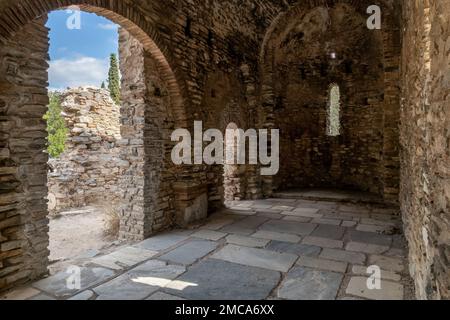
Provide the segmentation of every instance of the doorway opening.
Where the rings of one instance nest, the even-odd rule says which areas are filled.
[[[59,272],[78,259],[94,256],[118,242],[120,225],[120,208],[123,202],[123,195],[126,188],[123,183],[123,176],[131,164],[123,159],[121,127],[120,75],[118,55],[119,26],[111,21],[93,13],[59,10],[50,13],[46,25],[49,30],[49,103],[48,110],[44,118],[47,122],[48,139],[47,150],[49,156],[48,189],[50,273]],[[70,20],[71,15],[79,20],[77,24]]]

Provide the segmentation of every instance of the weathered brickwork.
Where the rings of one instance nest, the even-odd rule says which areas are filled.
[[[47,204],[45,199],[47,195],[46,177],[48,156],[43,152],[46,147],[46,124],[43,119],[48,101],[47,91],[48,45],[47,30],[44,26],[46,18],[42,18],[28,25],[16,36],[0,47],[1,70],[0,75],[0,191],[0,289],[7,288],[16,283],[45,274],[48,260],[48,235]]]
[[[120,229],[121,237],[130,239],[146,238],[154,232],[170,226],[174,220],[174,198],[172,185],[174,181],[174,175],[173,166],[170,161],[171,146],[170,135],[174,127],[173,119],[169,107],[171,103],[167,88],[159,75],[156,64],[152,56],[145,52],[143,46],[125,30],[120,29],[120,66],[122,75],[121,136],[122,134],[121,155],[122,159],[128,161],[130,165],[123,174],[121,185],[124,190],[124,197],[121,210],[122,221]]]
[[[450,71],[447,39],[450,35],[450,4],[446,1],[434,1],[406,2],[404,9],[404,20],[405,30],[403,35],[402,92],[403,99],[401,116],[402,174],[401,202],[405,231],[409,244],[410,273],[415,280],[417,297],[421,299],[450,299],[450,166],[450,101],[447,93]]]
[[[108,90],[87,87],[68,90],[61,95],[61,105],[68,132],[65,150],[59,157],[49,160],[48,186],[49,190],[49,212],[57,213],[64,209],[77,208],[93,205],[107,206],[115,209],[122,201],[124,191],[120,182],[123,173],[130,164],[120,158],[121,145],[123,141],[120,133],[120,107],[114,103]]]

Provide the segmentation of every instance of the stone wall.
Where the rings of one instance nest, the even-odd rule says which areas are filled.
[[[153,57],[145,51],[142,44],[128,33],[125,29],[121,29],[119,34],[120,66],[122,77],[122,87],[121,92],[122,106],[121,133],[124,143],[121,153],[123,159],[128,161],[132,165],[124,172],[122,185],[134,186],[126,189],[121,209],[122,215],[122,221],[120,231],[122,237],[131,238],[148,237],[153,233],[172,225],[176,219],[173,185],[175,177],[173,166],[170,161],[171,146],[170,135],[174,127],[170,106],[172,102],[169,96],[167,85],[161,78],[157,65]]]
[[[55,213],[68,208],[78,208],[90,205],[99,205],[115,208],[122,202],[123,190],[119,180],[130,163],[120,158],[121,147],[120,122],[120,107],[113,102],[108,90],[87,87],[68,90],[61,95],[61,104],[64,118],[69,132],[64,153],[58,158],[49,160],[50,171],[48,175],[49,199],[49,210]]]
[[[398,87],[400,47],[392,39],[399,29],[399,24],[385,22],[382,30],[369,30],[366,25],[367,15],[359,11],[358,7],[338,2],[331,6],[315,6],[301,3],[287,11],[267,36],[263,59],[263,85],[262,96],[267,126],[280,129],[280,172],[273,180],[271,189],[309,187],[327,187],[357,189],[374,193],[392,202],[398,202],[398,119],[399,101],[390,97]],[[337,84],[340,89],[340,135],[330,137],[327,132],[330,87]],[[388,8],[383,6],[385,17],[389,15]]]
[[[450,299],[450,140],[450,98],[447,93],[450,80],[450,57],[448,53],[448,39],[450,35],[450,3],[446,1],[406,1],[404,8],[403,60],[402,67],[402,92],[403,97],[401,119],[402,171],[401,204],[405,230],[409,245],[410,272],[416,284],[416,296],[421,299]]]
[[[43,17],[28,25],[16,36],[0,47],[0,242],[0,291],[22,282],[45,274],[48,261],[48,245],[47,192],[46,180],[48,155],[43,152],[46,147],[46,124],[43,117],[47,109],[48,99],[47,91],[48,45],[47,30],[44,26],[47,18]]]

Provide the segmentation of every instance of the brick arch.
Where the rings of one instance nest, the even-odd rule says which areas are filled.
[[[171,111],[176,125],[180,127],[185,127],[187,123],[187,116],[185,110],[186,96],[186,86],[180,73],[176,67],[175,60],[171,53],[156,29],[144,16],[141,12],[132,5],[120,0],[103,1],[99,0],[25,0],[21,1],[10,1],[0,12],[0,43],[5,44],[7,40],[23,27],[35,19],[44,15],[51,11],[65,8],[76,5],[83,11],[97,14],[109,19],[125,29],[144,46],[144,49],[152,55],[158,65],[158,70],[166,83],[170,94],[171,102]]]

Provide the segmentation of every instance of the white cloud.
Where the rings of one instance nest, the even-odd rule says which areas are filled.
[[[100,29],[107,30],[116,30],[118,28],[116,24],[112,23],[99,23],[98,26]]]
[[[91,57],[86,57],[82,56],[71,59],[61,59],[50,61],[49,75],[49,83],[52,88],[60,88],[86,86],[92,86],[99,87],[103,81],[107,78],[109,67],[109,58],[103,59],[98,59]]]

